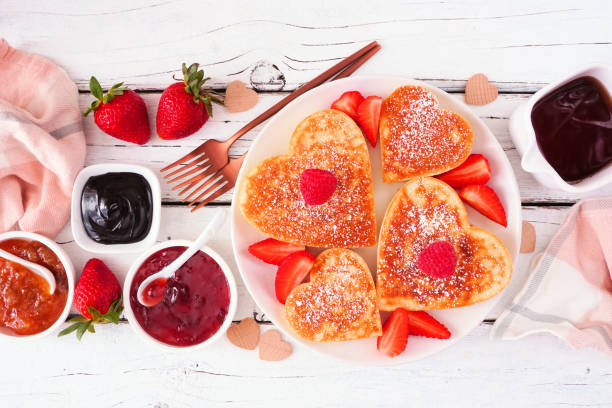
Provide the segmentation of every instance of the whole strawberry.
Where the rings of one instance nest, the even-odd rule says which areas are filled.
[[[123,86],[123,82],[115,85],[105,94],[96,78],[92,76],[90,79],[90,90],[93,96],[97,98],[83,114],[85,116],[94,110],[94,119],[99,128],[106,133],[121,140],[141,145],[147,142],[150,137],[150,129],[148,119],[147,109],[143,99],[136,93]]]
[[[115,276],[101,260],[93,258],[88,261],[83,270],[80,278],[74,290],[74,304],[76,308],[82,315],[68,320],[74,323],[59,333],[59,337],[75,331],[78,339],[80,340],[86,331],[95,332],[94,325],[98,323],[110,322],[118,324],[120,315],[123,309],[122,305],[121,288]]]
[[[162,94],[159,103],[156,119],[157,133],[163,139],[179,139],[191,135],[201,128],[212,114],[212,102],[223,104],[221,96],[213,91],[205,91],[200,88],[209,78],[204,78],[204,70],[198,70],[199,64],[195,63],[187,67],[184,62],[182,66],[183,80],[167,87]]]

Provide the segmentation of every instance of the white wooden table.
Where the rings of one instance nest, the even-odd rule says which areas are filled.
[[[514,167],[521,191],[524,219],[536,225],[538,251],[544,247],[570,207],[580,196],[544,189],[520,168],[518,155],[507,131],[509,113],[542,85],[583,64],[594,62],[612,63],[612,4],[608,1],[428,1],[309,1],[307,9],[289,1],[118,1],[52,1],[0,0],[0,34],[16,47],[45,55],[64,67],[81,90],[81,104],[84,108],[92,99],[86,83],[93,73],[105,87],[122,80],[145,97],[153,125],[160,92],[170,83],[181,62],[200,62],[212,78],[211,87],[222,89],[230,81],[240,79],[260,91],[259,104],[251,111],[234,115],[217,108],[213,119],[197,134],[179,141],[164,141],[155,136],[145,147],[123,143],[100,132],[90,117],[84,120],[88,147],[86,165],[111,161],[142,164],[156,170],[210,138],[225,138],[276,101],[329,66],[374,39],[384,47],[358,74],[396,74],[427,81],[462,99],[466,79],[476,72],[484,72],[500,90],[500,97],[490,105],[473,108],[497,136]],[[612,406],[612,359],[591,350],[575,351],[550,335],[532,336],[516,342],[491,341],[488,336],[492,322],[501,311],[499,306],[468,337],[438,355],[412,364],[383,368],[364,368],[332,360],[295,345],[294,355],[280,363],[259,362],[257,353],[236,349],[224,339],[204,351],[188,354],[169,354],[143,344],[126,324],[103,327],[80,342],[71,337],[1,347],[0,407],[57,407],[76,406],[149,407],[370,406]],[[209,207],[190,215],[165,185],[160,240],[171,238],[193,239],[212,213]],[[254,315],[266,330],[269,325],[240,282],[237,319]],[[67,226],[57,239],[67,249],[79,271],[91,255],[78,249]],[[227,227],[211,245],[230,261],[238,280]],[[133,256],[101,256],[118,275],[124,276]],[[523,284],[530,255],[521,255],[508,294]],[[235,144],[232,155],[242,154],[259,132],[256,128]],[[228,206],[232,196],[226,193],[213,205]],[[593,195],[612,195],[611,185]]]

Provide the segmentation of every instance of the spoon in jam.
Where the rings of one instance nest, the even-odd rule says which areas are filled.
[[[52,294],[55,292],[56,284],[55,278],[53,274],[50,270],[43,266],[32,262],[30,262],[11,253],[0,249],[0,257],[25,267],[37,275],[43,278],[48,283],[49,287],[49,293]]]
[[[178,269],[194,255],[209,241],[220,228],[225,220],[226,214],[224,210],[219,209],[214,215],[212,219],[199,236],[183,253],[172,262],[161,270],[147,277],[138,287],[137,296],[139,302],[145,306],[150,307],[154,306],[162,300],[166,285],[168,279],[172,277]]]

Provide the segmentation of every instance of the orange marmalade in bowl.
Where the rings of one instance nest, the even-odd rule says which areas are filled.
[[[0,327],[5,328],[17,335],[31,335],[39,333],[47,329],[57,321],[65,308],[68,295],[68,281],[66,272],[63,265],[56,254],[49,248],[38,241],[14,238],[0,241],[0,248],[23,259],[47,267],[53,274],[56,281],[56,289],[53,295],[49,293],[48,284],[44,279],[25,267],[0,257]]]

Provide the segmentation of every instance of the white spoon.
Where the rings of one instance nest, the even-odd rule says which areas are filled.
[[[30,262],[15,255],[9,252],[0,249],[0,257],[4,258],[10,261],[21,265],[25,267],[34,273],[40,276],[46,280],[49,286],[49,293],[52,294],[54,293],[56,287],[56,283],[55,278],[53,274],[50,270],[45,267],[35,263]]]
[[[224,223],[226,216],[226,211],[219,209],[197,239],[177,258],[171,263],[158,272],[148,277],[140,284],[137,294],[138,301],[145,306],[151,307],[160,302],[163,297],[167,280],[174,275],[176,271],[200,249],[203,245],[209,241]],[[150,285],[149,293],[144,294]]]

